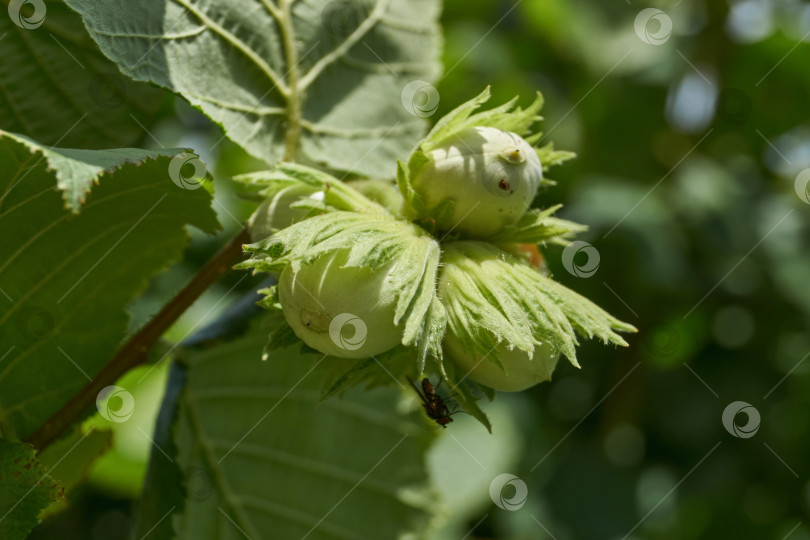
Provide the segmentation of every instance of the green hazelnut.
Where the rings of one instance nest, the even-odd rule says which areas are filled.
[[[394,324],[396,300],[393,296],[387,297],[381,296],[380,292],[395,262],[377,269],[365,267],[345,267],[349,250],[339,250],[323,255],[311,262],[302,264],[296,272],[289,264],[281,274],[278,285],[278,296],[286,321],[300,339],[310,347],[328,355],[346,358],[365,358],[385,352],[401,343],[403,330]]]
[[[434,219],[439,230],[458,232],[470,237],[483,238],[494,235],[507,226],[515,224],[527,210],[538,190],[542,177],[542,166],[535,150],[527,141],[513,133],[490,127],[474,127],[460,131],[427,153],[427,160],[412,177],[413,190],[424,199],[426,215],[417,217],[423,219]],[[447,201],[452,203],[451,210],[444,212],[440,210]]]
[[[447,334],[444,339],[443,346],[445,355],[458,367],[461,376],[465,375],[474,381],[497,390],[508,392],[522,391],[544,381],[549,381],[559,359],[560,353],[547,344],[537,345],[531,355],[524,351],[517,349],[509,350],[505,344],[500,344],[486,356],[470,354],[452,334]],[[495,358],[502,364],[496,362]]]

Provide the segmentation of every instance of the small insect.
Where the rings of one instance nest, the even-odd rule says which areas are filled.
[[[436,423],[446,428],[448,423],[454,421],[451,417],[456,411],[451,412],[444,400],[440,395],[436,393],[436,389],[426,376],[421,382],[421,390],[411,378],[406,376],[409,382],[419,396],[423,403],[423,406],[429,418],[433,419]],[[441,378],[439,382],[437,386],[441,384]]]

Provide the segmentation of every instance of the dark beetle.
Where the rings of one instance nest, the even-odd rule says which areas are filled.
[[[423,378],[421,382],[421,391],[414,381],[409,377],[406,377],[423,402],[423,406],[428,416],[445,429],[447,424],[453,421],[451,417],[452,413],[449,409],[443,398],[437,394],[434,386],[427,377]]]

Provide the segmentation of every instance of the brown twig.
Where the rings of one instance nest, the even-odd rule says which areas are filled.
[[[242,257],[242,244],[250,242],[247,230],[242,230],[239,234],[222,247],[201,269],[183,289],[146,325],[128,340],[104,368],[69,401],[46,421],[27,441],[40,450],[46,448],[66,429],[81,418],[84,413],[92,407],[99,392],[107,386],[111,385],[130,369],[146,361],[150,349],[157,341],[196,300],[205,291]]]

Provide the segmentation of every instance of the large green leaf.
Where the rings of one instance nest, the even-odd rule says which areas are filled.
[[[209,349],[187,352],[187,385],[181,397],[175,428],[177,455],[173,458],[186,477],[188,498],[167,505],[178,538],[194,540],[252,538],[364,539],[395,538],[407,531],[420,531],[430,514],[424,509],[433,501],[424,489],[426,474],[424,454],[432,436],[398,409],[399,392],[395,387],[355,392],[319,403],[324,361],[320,355],[299,354],[299,345],[274,351],[268,361],[260,361],[268,329],[255,323],[252,330],[242,338]],[[154,526],[155,522],[140,522],[140,535]],[[265,323],[279,324],[278,316],[263,317]],[[161,516],[161,511],[147,513],[153,521]],[[165,461],[165,457],[153,453],[153,460]]]
[[[373,176],[394,175],[396,157],[405,157],[423,134],[422,108],[435,106],[419,101],[439,97],[413,81],[435,79],[437,73],[439,0],[138,0],[68,0],[68,4],[79,12],[103,52],[135,80],[150,81],[179,93],[224,128],[228,136],[258,158],[271,162],[281,158],[287,145],[287,158],[340,170],[349,170]]]
[[[0,439],[0,537],[4,540],[23,540],[37,522],[38,513],[59,496],[58,486],[36,458],[34,448],[26,444],[7,441]]]
[[[0,131],[0,352],[0,429],[6,437],[26,438],[105,365],[124,338],[129,318],[124,309],[146,285],[150,277],[179,257],[188,240],[185,225],[190,224],[212,233],[220,227],[210,206],[211,196],[205,189],[183,189],[170,178],[183,180],[174,169],[186,159],[202,167],[198,159],[180,150],[149,151],[128,149],[110,151],[46,149],[27,138]]]
[[[144,136],[144,129],[137,123],[148,124],[160,105],[163,92],[144,83],[134,82],[121,74],[116,65],[102,55],[84,27],[80,17],[61,1],[33,1],[23,5],[18,1],[0,0],[0,59],[0,128],[27,135],[45,144],[57,144],[63,147],[106,148],[133,144]]]

